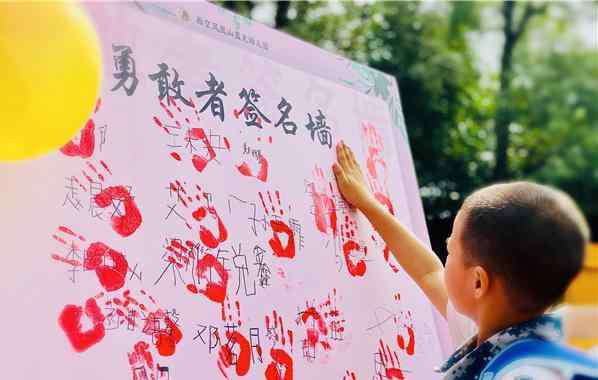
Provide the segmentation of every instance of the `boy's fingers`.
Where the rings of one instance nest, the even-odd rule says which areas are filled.
[[[339,164],[345,171],[348,167],[348,158],[342,142],[338,145],[337,152],[338,162]]]
[[[343,178],[345,177],[344,171],[342,167],[336,163],[334,163],[332,167],[333,171],[334,174]]]
[[[343,142],[342,143],[342,153],[345,163],[345,164],[344,168],[349,168],[351,164],[351,162],[349,150],[348,146]]]
[[[348,146],[342,142],[343,145],[342,148],[344,152],[345,158],[346,156],[347,166],[345,167],[351,167],[349,168],[354,169],[359,168],[359,164],[358,164],[352,151],[349,146]]]
[[[339,142],[336,147],[337,159],[339,162],[341,159],[341,157],[343,153],[342,148],[342,142]]]
[[[348,152],[348,156],[352,164],[357,167],[359,166],[352,150],[348,147],[347,148]]]
[[[340,182],[346,181],[345,175],[343,170],[338,164],[334,163],[332,167],[333,172],[337,180],[337,183]]]

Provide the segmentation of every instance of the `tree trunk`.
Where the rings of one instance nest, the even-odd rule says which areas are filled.
[[[283,0],[279,0],[277,3],[275,19],[275,29],[282,29],[286,27],[290,23],[290,19],[288,17],[288,13],[290,6],[290,1]]]
[[[496,111],[494,123],[496,137],[495,158],[495,164],[493,178],[496,181],[503,180],[509,177],[508,150],[510,141],[509,126],[513,121],[512,114],[510,111],[510,101],[509,94],[511,85],[513,52],[532,16],[546,10],[546,4],[536,7],[531,3],[527,3],[523,14],[517,25],[514,21],[514,16],[516,4],[513,1],[507,0],[503,2],[502,10],[504,21],[503,31],[504,37],[504,41],[503,50],[501,58],[500,77],[500,85],[496,103]]]
[[[504,21],[504,25],[503,29],[504,39],[503,51],[501,56],[500,85],[496,105],[497,106],[494,124],[496,136],[495,161],[493,180],[502,180],[508,177],[508,158],[507,154],[509,143],[509,125],[511,122],[509,107],[508,95],[512,71],[512,57],[514,48],[517,41],[513,33],[513,16],[515,5],[512,1],[504,1],[502,10]]]

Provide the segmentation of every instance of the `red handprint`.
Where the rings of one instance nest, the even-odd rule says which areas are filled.
[[[344,340],[345,326],[345,319],[343,319],[342,313],[337,306],[337,293],[335,288],[330,292],[324,301],[316,305],[310,306],[309,302],[306,302],[306,309],[301,312],[296,324],[305,326],[306,337],[302,341],[303,355],[310,361],[315,359],[318,345],[327,351],[332,349],[331,342]]]
[[[216,158],[216,153],[209,140],[204,130],[200,128],[193,128],[188,131],[186,136],[187,141],[192,141],[193,139],[202,141],[207,151],[207,157],[200,155],[193,154],[192,158],[192,163],[197,171],[202,172],[210,162]]]
[[[203,244],[210,248],[217,248],[219,244],[225,241],[228,237],[228,232],[223,222],[215,208],[211,206],[201,206],[192,213],[193,218],[199,222],[203,221],[204,219],[208,215],[217,222],[218,236],[215,236],[214,233],[203,225],[200,225],[199,237]]]
[[[342,380],[357,380],[356,374],[352,371],[347,370]]]
[[[52,258],[57,261],[65,263],[74,267],[82,267],[86,270],[94,270],[100,283],[105,290],[109,292],[117,290],[123,287],[129,270],[129,265],[124,255],[101,242],[95,242],[91,243],[84,253],[83,257],[78,253],[82,251],[79,246],[80,242],[85,242],[86,240],[83,236],[77,234],[67,227],[61,225],[52,237],[70,251],[65,257],[58,254],[52,254]],[[70,243],[65,239],[71,239]]]
[[[307,344],[315,352],[316,346],[319,342],[324,350],[329,350],[331,347],[327,340],[328,328],[324,319],[314,306],[310,306],[301,314],[301,321],[304,325],[308,326],[306,330],[306,338],[303,345]],[[312,324],[308,324],[311,318]]]
[[[336,207],[333,196],[334,192],[332,182],[328,181],[324,178],[324,173],[322,169],[316,165],[314,171],[314,182],[308,185],[312,198],[314,206],[314,214],[316,226],[319,231],[324,234],[331,232],[333,236],[336,236],[337,228],[337,218]]]
[[[105,330],[104,323],[105,317],[102,313],[96,301],[96,298],[89,298],[86,302],[84,308],[77,305],[66,305],[63,309],[59,316],[58,323],[65,333],[74,350],[79,353],[85,351],[102,340],[105,335]],[[90,321],[93,327],[83,331],[82,320],[84,316]]]
[[[385,206],[392,215],[396,214],[388,192],[387,186],[388,174],[387,165],[384,156],[384,148],[383,139],[376,127],[369,123],[365,122],[362,125],[362,134],[363,140],[366,146],[367,154],[366,164],[367,168],[367,178],[375,198],[380,203]],[[394,257],[390,257],[390,251],[389,246],[385,245],[383,253],[385,261],[387,261],[394,273],[398,272],[398,264],[394,262]]]
[[[236,167],[240,174],[247,177],[253,177],[263,182],[266,182],[268,178],[269,168],[269,163],[261,150],[254,149],[250,148],[246,142],[243,147],[243,155],[248,155],[252,158],[250,161],[244,160],[239,164]],[[272,137],[268,138],[269,143],[272,143]],[[260,142],[262,138],[258,138],[258,142]]]
[[[410,356],[414,355],[415,347],[415,333],[414,329],[412,316],[411,311],[403,312],[402,310],[397,318],[397,316],[394,317],[395,324],[401,328],[397,334],[397,341],[398,347],[406,352]]]
[[[79,140],[78,144],[71,140],[60,149],[62,153],[68,156],[74,157],[89,158],[94,153],[95,145],[95,125],[93,119],[89,119],[86,124],[81,131]]]
[[[200,223],[199,230],[199,237],[201,242],[207,247],[212,249],[216,248],[228,238],[228,231],[223,221],[215,207],[209,203],[210,197],[208,193],[202,191],[201,187],[196,184],[195,188],[198,192],[194,195],[190,194],[185,187],[186,183],[181,184],[178,180],[170,183],[170,191],[177,195],[177,204],[180,204],[187,209],[194,209],[190,214],[195,221]],[[213,233],[213,228],[208,228],[207,225],[212,223],[216,225],[217,232]],[[186,226],[192,230],[191,224],[185,219]],[[201,203],[205,202],[206,204],[195,206],[193,202]]]
[[[121,297],[117,296],[113,296],[104,303],[108,306],[112,308],[112,312],[106,318],[114,318],[115,313],[119,320],[118,325],[126,323],[131,331],[140,326],[143,333],[152,337],[152,342],[159,355],[164,356],[170,356],[174,354],[176,350],[176,346],[182,339],[183,335],[177,324],[176,314],[171,314],[163,310],[152,296],[147,294],[144,290],[140,291],[142,297],[146,298],[146,302],[141,302],[136,298],[132,296],[130,290],[125,290]],[[141,319],[144,323],[142,325],[137,322],[137,319]]]
[[[401,380],[405,379],[402,370],[400,369],[400,365],[398,357],[396,351],[391,351],[390,347],[386,343],[386,346],[381,338],[379,341],[379,347],[378,354],[380,359],[380,363],[383,368],[377,369],[376,375],[378,375],[380,379],[396,379]]]
[[[248,373],[250,365],[251,353],[251,349],[249,341],[244,336],[244,335],[237,331],[226,331],[227,343],[220,348],[219,353],[219,358],[217,364],[219,369],[225,378],[229,379],[226,369],[234,365],[237,376],[243,376]],[[235,345],[239,345],[239,353],[234,355],[233,351]]]
[[[123,186],[113,186],[105,189],[95,196],[94,200],[98,207],[105,208],[111,205],[115,202],[120,202],[124,207],[124,214],[120,215],[116,212],[111,216],[112,226],[113,230],[123,237],[127,237],[133,234],[138,229],[142,222],[142,216],[128,189]]]
[[[378,130],[375,126],[368,122],[362,122],[362,137],[367,149],[366,165],[368,174],[371,178],[387,180],[386,179],[387,164],[383,157],[384,151],[384,146],[383,139]],[[378,168],[382,169],[380,172]]]
[[[128,263],[123,254],[114,250],[101,242],[94,242],[88,247],[83,267],[87,270],[95,270],[97,276],[101,284],[106,291],[114,291],[123,287],[126,279],[126,275],[128,271]],[[108,260],[112,265],[106,263]]]
[[[75,141],[71,140],[60,149],[62,153],[68,156],[75,157],[87,158],[91,157],[94,152],[95,146],[95,122],[90,118],[80,132],[79,143],[75,143]],[[101,99],[97,99],[96,106],[94,112],[95,114],[99,110],[101,103]]]
[[[149,350],[149,344],[143,341],[138,341],[133,348],[133,352],[127,353],[127,355],[132,374],[132,380],[155,380],[156,378],[155,374],[152,354]],[[148,371],[150,375],[148,376]]]
[[[216,150],[223,150],[230,151],[230,144],[228,138],[218,135],[207,134],[206,131],[198,126],[200,119],[194,103],[191,101],[191,106],[183,111],[172,97],[168,97],[168,105],[161,101],[159,102],[161,107],[168,117],[167,119],[162,119],[156,116],[153,117],[154,123],[175,140],[179,136],[184,135],[184,140],[185,146],[179,145],[174,146],[178,148],[188,149],[192,164],[199,173],[203,172],[210,162],[216,161],[217,154]],[[182,161],[181,153],[177,152],[171,152],[170,154],[176,161]],[[203,153],[197,153],[199,149],[205,150]],[[199,148],[195,146],[198,142],[201,146]]]
[[[265,321],[267,336],[274,342],[270,352],[271,361],[268,365],[264,373],[267,380],[293,380],[293,361],[286,349],[287,342],[289,349],[292,353],[294,335],[292,330],[285,329],[282,317],[276,311],[272,311],[272,326],[270,323],[270,315],[265,315]],[[279,343],[282,348],[276,348]]]
[[[223,375],[228,379],[228,375],[225,369],[235,364],[235,370],[238,376],[244,376],[249,371],[251,355],[251,347],[249,342],[242,333],[234,330],[242,325],[241,308],[239,300],[234,302],[236,312],[233,311],[232,303],[227,296],[225,301],[222,305],[222,319],[226,324],[227,330],[225,334],[228,340],[224,346],[221,346],[219,353],[218,366]],[[240,353],[236,354],[232,351],[237,351],[234,346],[238,344]],[[257,350],[261,361],[261,348],[257,346]]]
[[[111,216],[112,226],[113,230],[123,237],[127,237],[133,234],[139,227],[142,223],[142,217],[131,193],[130,187],[121,185],[115,186],[105,187],[106,176],[113,175],[105,161],[100,160],[98,164],[94,165],[91,161],[86,161],[86,165],[87,169],[82,169],[81,172],[88,182],[89,190],[92,200],[89,210],[104,209],[112,205],[113,209]],[[71,176],[72,180],[78,184],[84,192],[88,190],[76,176]],[[101,212],[92,211],[92,216],[101,218]]]
[[[269,241],[269,244],[275,256],[283,258],[295,258],[295,236],[294,232],[287,223],[279,219],[279,218],[284,216],[284,211],[281,204],[280,196],[280,192],[275,190],[276,202],[276,206],[273,200],[270,191],[266,191],[268,202],[266,203],[264,196],[261,192],[258,193],[264,209],[265,214],[271,218],[269,223],[272,230],[273,236]],[[286,241],[286,245],[281,238],[281,237]]]
[[[265,376],[266,380],[293,380],[293,361],[291,356],[285,351],[281,349],[272,348],[270,352],[271,357],[272,361],[267,367],[265,372]]]
[[[356,223],[350,212],[345,215],[344,223],[341,226],[341,233],[342,249],[349,274],[354,277],[363,277],[367,270],[365,259],[367,255],[367,246],[362,246],[357,242],[356,231]]]
[[[193,293],[200,293],[204,295],[213,302],[219,303],[223,303],[226,297],[228,279],[228,275],[221,262],[210,254],[205,254],[202,258],[198,260],[196,267],[196,275],[199,283],[206,279],[206,284],[204,289],[199,289],[195,284],[190,284],[186,287]],[[212,270],[214,270],[219,277],[219,281],[213,281],[212,276]]]
[[[158,352],[162,356],[172,356],[176,350],[176,346],[181,340],[183,336],[182,333],[174,321],[162,310],[157,310],[157,311],[149,313],[145,320],[146,320],[142,330],[146,335],[151,335],[155,346]],[[159,322],[164,321],[164,326]]]
[[[263,182],[266,182],[268,177],[268,167],[269,165],[267,160],[264,156],[260,154],[258,158],[258,167],[255,174],[247,162],[243,162],[237,166],[238,172],[244,176],[250,177],[254,177]]]

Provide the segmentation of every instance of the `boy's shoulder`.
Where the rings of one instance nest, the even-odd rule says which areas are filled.
[[[556,380],[567,380],[598,379],[598,360],[582,352],[558,343],[536,339],[519,339],[497,354],[482,371],[479,378],[483,380],[529,379]]]
[[[470,379],[475,380],[481,380],[479,376],[483,369],[503,350],[518,340],[529,339],[533,339],[550,342],[561,342],[563,338],[561,318],[554,314],[546,314],[536,318],[517,325],[511,326],[497,333],[478,346],[476,346],[476,337],[472,338],[457,350],[444,364],[439,370],[444,374],[444,380]]]

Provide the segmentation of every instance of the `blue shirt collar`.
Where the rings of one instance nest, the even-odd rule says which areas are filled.
[[[477,336],[473,337],[459,348],[456,352],[452,354],[444,364],[440,367],[439,372],[445,373],[445,379],[462,378],[473,379],[475,373],[479,373],[492,358],[508,345],[516,340],[526,338],[533,338],[550,341],[559,341],[563,339],[562,326],[561,318],[554,314],[545,314],[538,317],[504,329],[498,332],[477,347]]]

